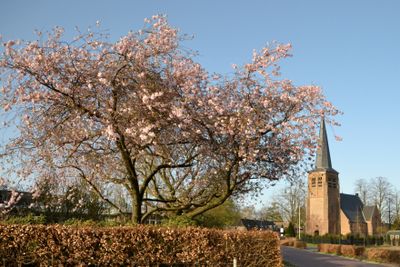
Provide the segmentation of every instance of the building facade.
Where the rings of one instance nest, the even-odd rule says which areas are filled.
[[[306,223],[306,230],[307,234],[315,235],[334,234],[340,234],[340,208],[339,185],[339,176],[337,171],[332,168],[328,141],[324,121],[322,118],[318,145],[315,169],[308,173],[308,189]]]
[[[308,188],[306,218],[306,233],[311,235],[340,234],[345,235],[349,234],[362,236],[379,234],[377,230],[382,224],[379,211],[376,206],[365,206],[357,195],[346,194],[340,193],[339,174],[332,166],[326,129],[324,119],[322,119],[320,129],[315,167],[314,170],[310,171],[308,177]]]

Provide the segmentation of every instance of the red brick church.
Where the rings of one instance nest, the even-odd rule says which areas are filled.
[[[364,236],[369,235],[376,235],[378,227],[381,225],[381,218],[380,213],[376,206],[365,206],[357,194],[353,195],[340,193],[339,174],[332,166],[324,118],[321,121],[316,160],[314,170],[309,172],[308,179],[307,213],[306,218],[306,233],[313,235],[336,234],[356,234]]]

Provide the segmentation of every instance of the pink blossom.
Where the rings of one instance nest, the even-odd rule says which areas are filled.
[[[109,138],[111,140],[115,140],[117,138],[117,134],[115,133],[112,125],[108,125],[105,132],[108,139]]]
[[[299,164],[315,151],[317,127],[321,114],[333,125],[338,125],[332,118],[341,113],[325,98],[319,86],[296,86],[289,80],[272,76],[279,74],[279,61],[290,56],[290,44],[274,44],[253,52],[250,62],[239,65],[233,64],[234,73],[230,75],[210,74],[181,45],[182,37],[177,29],[169,25],[165,16],[157,15],[145,20],[145,28],[129,33],[116,43],[95,32],[81,33],[67,45],[61,28],[56,28],[54,33],[37,38],[40,42],[25,43],[12,50],[17,45],[13,40],[5,43],[7,52],[0,60],[0,75],[4,77],[0,101],[6,115],[5,125],[18,124],[19,135],[3,148],[2,165],[25,183],[34,177],[44,177],[51,184],[71,185],[73,179],[82,179],[111,201],[109,186],[121,186],[126,189],[128,201],[141,208],[145,203],[130,196],[150,195],[158,200],[146,206],[173,213],[182,210],[194,216],[202,207],[209,205],[205,200],[216,196],[227,197],[236,189],[238,194],[258,190],[262,185],[262,180],[278,179],[286,176],[288,172],[298,170]],[[79,200],[77,195],[70,194],[69,198]]]

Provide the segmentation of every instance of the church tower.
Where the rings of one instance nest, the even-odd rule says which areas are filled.
[[[340,208],[339,181],[338,172],[332,168],[328,142],[324,119],[322,117],[321,121],[316,160],[315,169],[309,172],[308,179],[307,215],[306,222],[306,233],[313,235],[336,234],[340,234]]]

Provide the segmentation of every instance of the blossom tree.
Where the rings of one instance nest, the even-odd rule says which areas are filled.
[[[106,195],[108,185],[121,185],[128,192],[133,222],[141,223],[152,213],[161,212],[194,217],[223,203],[230,195],[256,191],[269,181],[275,181],[291,174],[316,147],[316,127],[322,113],[329,122],[339,112],[324,97],[319,86],[296,86],[289,80],[279,78],[278,61],[289,56],[290,45],[274,44],[254,53],[251,62],[240,67],[236,66],[232,75],[225,76],[209,73],[194,61],[195,54],[181,48],[182,37],[175,28],[171,27],[164,16],[154,16],[145,20],[145,27],[137,32],[131,32],[114,43],[101,34],[91,32],[79,35],[69,43],[63,39],[63,28],[57,27],[45,38],[39,33],[41,41],[22,42],[18,41],[5,41],[0,61],[0,73],[2,80],[1,104],[6,125],[16,125],[19,133],[3,147],[2,158],[5,168],[14,173],[10,177],[31,181],[40,178],[54,183],[71,179],[82,179],[106,202],[120,212],[125,212]]]

